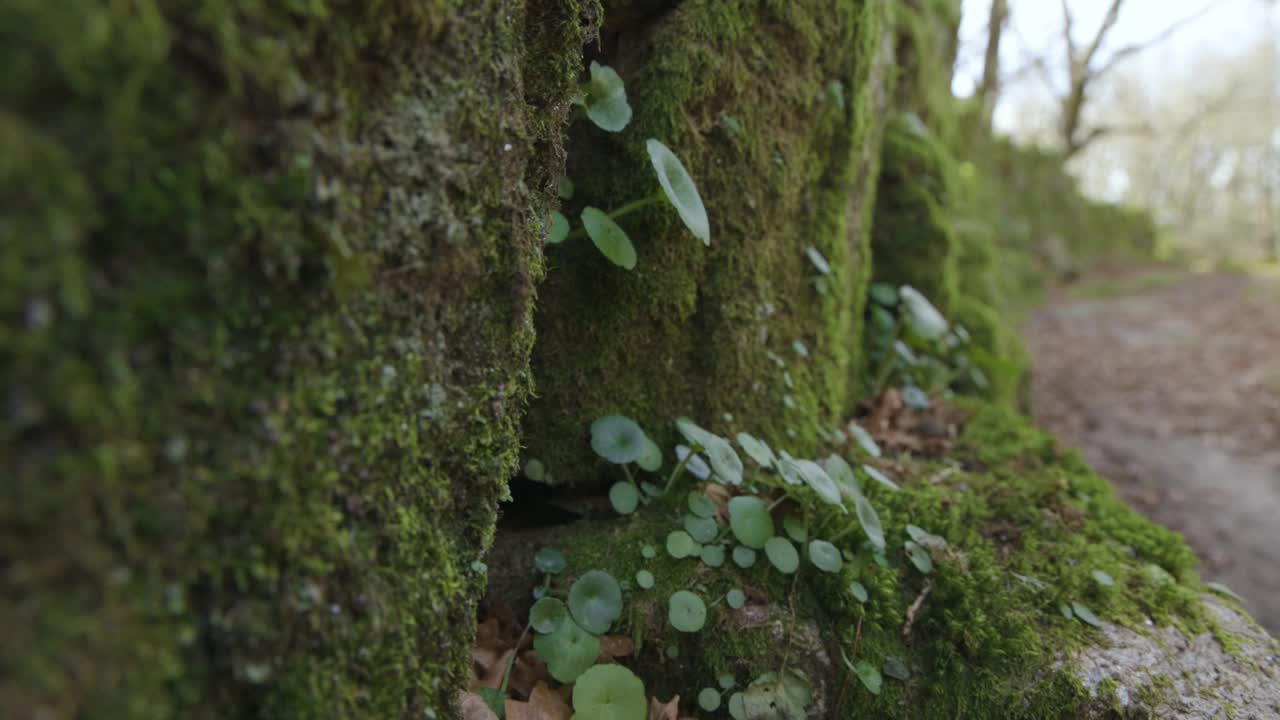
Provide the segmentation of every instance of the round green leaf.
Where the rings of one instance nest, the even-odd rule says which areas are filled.
[[[900,486],[893,481],[882,472],[873,466],[864,464],[862,468],[865,473],[874,480],[887,487],[894,490],[901,490]]]
[[[711,244],[709,222],[705,207],[692,179],[680,160],[664,145],[656,139],[648,139],[645,145],[660,184],[668,200],[675,208],[687,228],[707,246]]]
[[[830,573],[837,573],[843,568],[843,559],[839,550],[829,542],[816,539],[809,543],[808,550],[810,561],[820,570]]]
[[[859,496],[855,501],[855,508],[857,517],[864,531],[874,547],[881,550],[885,549],[885,540],[883,532],[883,528],[878,515],[874,508],[865,497]]]
[[[604,212],[594,207],[585,207],[580,216],[587,233],[597,248],[605,257],[616,265],[628,270],[634,269],[637,258],[633,244],[623,229],[619,226]]]
[[[928,551],[914,541],[908,541],[903,545],[911,562],[921,573],[926,574],[930,573],[933,568],[933,564],[932,559]]]
[[[927,394],[918,387],[911,385],[904,385],[900,391],[903,402],[907,407],[916,410],[922,410],[930,407],[931,402]]]
[[[644,439],[645,444],[644,453],[635,461],[639,467],[647,472],[657,472],[661,467],[663,460],[661,449],[653,440],[646,436]]]
[[[725,559],[725,554],[723,546],[716,544],[704,546],[700,553],[700,560],[709,567],[718,568],[724,565]]]
[[[914,330],[922,337],[929,340],[936,340],[945,335],[949,328],[948,322],[925,296],[910,286],[903,285],[899,290],[899,295],[907,311],[907,316]]]
[[[624,84],[619,75],[610,67],[601,65],[593,61],[590,67],[591,78],[585,89],[583,102],[588,118],[600,128],[608,132],[619,132],[627,126],[632,116],[632,111],[627,101]]]
[[[674,659],[678,658],[679,654],[679,648],[675,645],[668,645],[665,649],[665,654],[668,659]]]
[[[824,468],[827,474],[834,482],[843,498],[854,500],[862,495],[862,492],[854,471],[844,459],[838,455],[833,454],[824,460]]]
[[[621,613],[622,605],[621,590],[616,580],[608,573],[598,570],[592,570],[579,577],[570,588],[568,602],[571,614],[576,622],[585,629],[598,635],[605,633]]]
[[[701,690],[698,696],[698,704],[705,712],[713,712],[720,708],[721,702],[721,697],[720,692],[713,688],[708,687]]]
[[[694,593],[682,590],[675,593],[669,599],[669,619],[672,626],[677,630],[681,632],[691,633],[699,631],[705,624],[707,609],[702,599]]]
[[[785,574],[792,574],[799,568],[799,556],[793,544],[784,538],[780,537],[772,537],[765,544],[765,553],[772,565],[781,572]]]
[[[670,556],[677,559],[681,559],[689,556],[696,552],[697,545],[691,536],[686,532],[682,530],[679,530],[670,532],[666,540],[666,550]]]
[[[732,557],[735,564],[742,569],[747,569],[753,567],[757,559],[757,555],[756,551],[748,547],[741,545],[737,545],[732,552]]]
[[[751,458],[759,465],[766,468],[771,466],[774,461],[774,454],[770,447],[763,441],[756,438],[744,432],[739,432],[736,437],[738,443]]]
[[[745,593],[740,589],[735,588],[726,593],[726,602],[731,609],[739,609],[745,605],[746,599]]]
[[[718,676],[717,681],[718,684],[722,689],[727,690],[733,687],[736,681],[733,675],[729,673],[723,673]]]
[[[849,588],[852,595],[859,603],[865,603],[868,599],[868,593],[864,585],[857,581],[851,581]]]
[[[747,720],[747,717],[743,693],[739,692],[734,694],[729,698],[728,708],[730,716],[734,720]]]
[[[531,627],[535,632],[543,634],[554,632],[568,616],[567,610],[561,600],[551,597],[543,597],[533,604],[529,618]]]
[[[572,180],[566,176],[560,176],[558,183],[558,194],[561,199],[565,200],[569,200],[573,198],[575,191],[575,186]]]
[[[690,457],[691,450],[686,446],[677,444],[676,448],[677,458],[679,462],[684,462],[687,456],[689,461],[684,465],[686,470],[700,480],[707,480],[711,474],[711,469],[702,458],[701,456],[695,453]]]
[[[730,444],[721,437],[703,429],[688,419],[681,417],[676,420],[677,428],[690,443],[701,446],[709,461],[712,469],[721,480],[732,485],[740,485],[742,481],[743,464]]]
[[[1071,602],[1071,608],[1077,618],[1083,622],[1094,627],[1099,628],[1102,626],[1101,622],[1094,613],[1085,606],[1077,602]]]
[[[644,454],[646,436],[639,426],[632,419],[619,415],[607,415],[596,419],[591,426],[591,445],[597,455],[615,464],[625,464],[637,461]]]
[[[654,559],[656,556],[656,549],[651,545],[646,545],[642,547],[641,552],[642,556],[647,559]]]
[[[704,518],[689,514],[684,517],[684,528],[695,541],[703,544],[712,542],[718,536],[719,530],[718,526],[715,520],[711,518]]]
[[[869,288],[869,295],[873,301],[883,306],[892,307],[898,304],[898,291],[891,285],[883,283],[873,283]]]
[[[908,680],[911,676],[910,670],[906,663],[900,656],[890,655],[885,658],[882,669],[884,675],[903,681]]]
[[[783,528],[788,537],[796,542],[801,543],[805,542],[808,537],[807,528],[802,517],[795,515],[788,515],[783,518]]]
[[[831,268],[828,262],[821,252],[811,245],[805,250],[806,255],[815,268],[823,275],[831,273]]]
[[[546,574],[555,575],[563,571],[568,564],[562,552],[554,548],[541,548],[534,556],[535,567],[541,572]]]
[[[536,482],[543,482],[546,476],[544,463],[537,459],[531,459],[526,462],[524,470],[525,476],[529,479]]]
[[[655,582],[655,577],[649,570],[641,570],[636,573],[635,578],[638,587],[644,589],[648,589],[652,588]]]
[[[786,484],[795,486],[804,484],[805,480],[804,474],[797,460],[791,456],[785,451],[780,451],[779,456],[775,463],[775,467]]]
[[[874,695],[879,695],[882,688],[883,680],[880,671],[866,659],[858,662],[854,669],[862,684]]]
[[[604,664],[592,667],[580,676],[574,686],[572,697],[575,717],[596,720],[645,720],[648,702],[643,683],[632,671],[619,664]]]
[[[553,211],[551,215],[551,222],[546,241],[549,244],[560,244],[566,239],[570,232],[570,224],[567,218],[563,214],[558,211]]]
[[[737,496],[728,501],[728,507],[731,529],[740,543],[748,547],[758,549],[764,547],[766,542],[774,535],[774,525],[767,506],[760,498],[753,496]]]
[[[600,653],[600,641],[596,636],[583,629],[570,619],[566,619],[553,633],[536,635],[532,644],[539,657],[545,662],[552,677],[563,683],[571,683],[594,664]]]
[[[620,514],[626,515],[635,511],[639,502],[640,493],[630,481],[619,481],[612,485],[608,494],[610,502],[614,510]]]
[[[715,507],[711,500],[701,492],[691,491],[687,497],[687,503],[690,513],[700,518],[712,518],[715,512]]]
[[[848,427],[850,432],[858,444],[862,449],[873,457],[877,458],[882,456],[882,451],[870,434],[861,425],[854,423],[850,423]]]
[[[826,503],[836,505],[842,505],[841,492],[835,483],[821,466],[811,460],[798,460],[796,463],[806,484]]]

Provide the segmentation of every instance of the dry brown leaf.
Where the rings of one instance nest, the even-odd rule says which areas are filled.
[[[514,651],[509,649],[504,652],[498,657],[496,662],[486,665],[475,663],[474,671],[473,687],[484,687],[494,689],[499,688],[508,663]],[[477,651],[473,649],[473,661]]]
[[[671,700],[664,704],[659,701],[656,697],[650,697],[647,715],[647,720],[679,720],[678,711],[679,695],[674,695]]]
[[[716,518],[722,522],[728,522],[728,513],[727,504],[731,496],[727,488],[721,485],[712,483],[707,485],[703,489],[703,494],[711,500],[713,505]]]
[[[497,715],[490,709],[482,698],[474,693],[466,692],[460,694],[459,705],[462,720],[498,720]]]
[[[544,683],[539,683],[533,690],[527,703],[508,699],[505,704],[506,720],[569,720],[573,713],[571,709],[559,695]]]
[[[599,662],[611,662],[617,658],[629,656],[634,652],[634,645],[632,640],[626,636],[612,635],[605,635],[600,637],[600,643],[601,649]]]
[[[526,650],[519,655],[509,680],[509,688],[527,697],[538,682],[548,682],[552,680],[544,662],[531,650]]]

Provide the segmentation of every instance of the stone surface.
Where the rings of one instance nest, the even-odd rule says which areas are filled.
[[[1086,689],[1103,703],[1097,717],[1114,717],[1107,713],[1118,709],[1126,718],[1160,718],[1164,720],[1225,717],[1259,719],[1280,717],[1280,645],[1248,616],[1215,597],[1207,595],[1203,598],[1209,614],[1237,646],[1229,651],[1208,632],[1188,638],[1175,628],[1150,629],[1149,635],[1111,624],[1103,625],[1106,642],[1073,654],[1068,662]]]

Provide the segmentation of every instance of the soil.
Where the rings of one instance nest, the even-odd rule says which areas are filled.
[[[1029,320],[1025,333],[1033,359],[1032,408],[1036,421],[1078,448],[1133,508],[1182,533],[1202,558],[1201,577],[1228,585],[1273,635],[1280,635],[1280,281],[1241,275],[1198,275],[1165,269],[1110,270],[1053,292],[1049,303]]]

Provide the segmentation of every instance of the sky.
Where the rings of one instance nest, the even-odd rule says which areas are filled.
[[[1181,75],[1192,61],[1202,61],[1206,51],[1225,54],[1247,46],[1267,32],[1280,33],[1280,2],[1268,3],[1264,0],[1126,0],[1118,22],[1099,56],[1104,61],[1108,51],[1152,38],[1179,20],[1194,15],[1211,3],[1212,9],[1160,45],[1125,62],[1138,65],[1157,83],[1162,73]],[[1048,52],[1050,62],[1059,69],[1058,78],[1065,63],[1061,39],[1062,18],[1061,3],[1056,0],[1010,0],[1010,27],[1006,32],[1001,55],[1005,73],[1024,66],[1031,58]],[[959,95],[969,95],[981,75],[991,0],[963,0],[960,54],[953,89]],[[1084,44],[1099,27],[1111,0],[1068,0],[1074,17],[1077,44]],[[996,128],[1009,131],[1018,125],[1013,102],[1003,102],[996,108]],[[1029,72],[1011,89],[1011,96],[1021,92],[1045,92],[1044,80]],[[1272,24],[1266,20],[1269,6]]]

